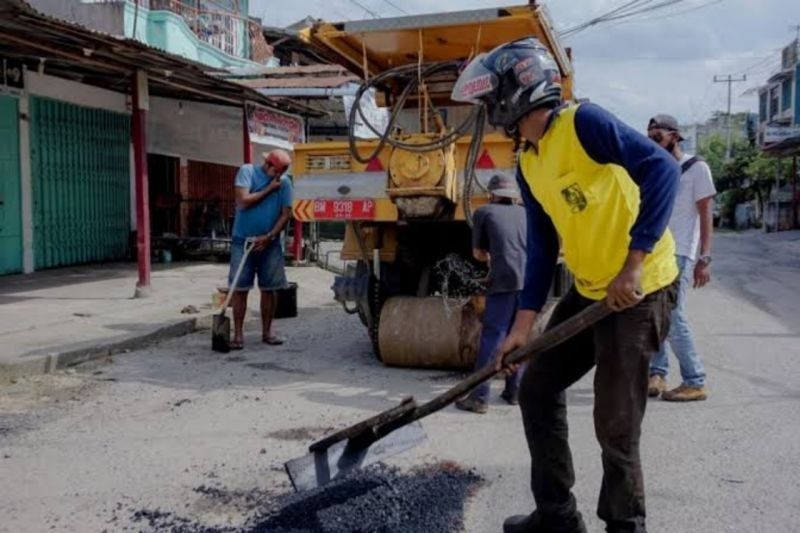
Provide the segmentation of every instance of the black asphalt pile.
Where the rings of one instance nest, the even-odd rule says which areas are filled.
[[[344,479],[314,490],[289,496],[278,509],[256,520],[247,533],[299,533],[303,532],[336,533],[366,532],[373,533],[449,533],[462,530],[465,501],[481,484],[481,477],[452,463],[425,467],[405,475],[395,468],[379,465],[356,472]]]
[[[203,495],[212,504],[238,511],[248,513],[255,511],[263,513],[265,502],[273,501],[276,497],[276,492],[264,491],[259,489],[243,490],[228,490],[219,486],[214,486],[202,485],[192,489],[195,493]]]
[[[399,469],[383,465],[376,465],[354,472],[345,478],[314,490],[277,497],[271,497],[260,491],[255,491],[250,499],[246,494],[237,492],[232,499],[247,502],[249,519],[242,528],[208,526],[161,509],[135,511],[131,517],[141,531],[180,533],[442,533],[462,532],[465,502],[480,486],[482,479],[472,471],[468,471],[453,463],[439,463],[403,473]],[[197,493],[216,500],[227,501],[232,494],[216,487],[201,486],[195,489]]]
[[[158,509],[154,510],[143,509],[134,512],[132,516],[132,521],[137,524],[136,531],[168,532],[171,533],[234,533],[236,530],[232,528],[221,528],[205,526],[185,517],[181,517],[171,512]],[[130,528],[124,527],[122,529],[126,531]]]

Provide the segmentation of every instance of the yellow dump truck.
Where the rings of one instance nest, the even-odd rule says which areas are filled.
[[[355,272],[337,278],[333,288],[336,298],[350,313],[358,313],[369,332],[377,357],[391,365],[468,368],[474,363],[480,310],[480,291],[481,266],[472,262],[470,212],[488,200],[484,187],[495,172],[514,173],[516,157],[512,141],[485,126],[480,110],[469,106],[460,106],[448,98],[461,67],[470,59],[513,39],[535,36],[551,51],[560,67],[565,98],[572,98],[572,70],[569,54],[560,43],[544,5],[529,5],[512,7],[338,23],[319,22],[304,32],[304,38],[327,58],[342,65],[365,81],[349,108],[350,136],[349,140],[295,145],[295,216],[306,222],[336,220],[348,222],[341,257],[357,263]]]

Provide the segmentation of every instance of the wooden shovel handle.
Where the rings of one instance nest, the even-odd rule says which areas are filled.
[[[454,402],[478,385],[492,378],[500,372],[491,364],[471,375],[440,395],[419,407],[411,396],[403,400],[401,404],[333,434],[311,445],[309,449],[312,453],[325,450],[337,442],[348,439],[367,445],[401,427],[438,411]],[[562,343],[613,313],[604,300],[594,303],[579,313],[536,337],[524,346],[517,349],[506,356],[505,361],[508,365],[522,363],[533,357]]]
[[[417,405],[412,397],[408,397],[403,399],[400,404],[390,409],[380,413],[361,422],[332,434],[319,441],[312,444],[309,448],[310,453],[325,450],[334,444],[340,441],[357,437],[373,440],[379,438],[375,432],[377,428],[381,427],[388,422],[399,419],[404,419],[404,416],[416,409]]]
[[[505,361],[507,365],[523,363],[534,356],[555,347],[608,316],[613,312],[607,304],[605,299],[592,304],[579,313],[539,335],[525,345],[513,351],[505,357]],[[445,392],[419,407],[405,419],[406,423],[417,420],[442,409],[454,402],[478,385],[492,378],[500,372],[491,364],[474,373]]]

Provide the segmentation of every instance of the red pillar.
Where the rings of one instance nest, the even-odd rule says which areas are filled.
[[[247,118],[247,110],[245,106],[243,109],[243,160],[244,164],[252,163],[252,147],[250,142],[248,121]]]
[[[137,297],[145,295],[150,286],[151,270],[150,237],[149,196],[147,160],[146,123],[146,117],[149,100],[147,85],[147,76],[145,72],[137,71],[133,84],[133,104],[132,127],[135,175],[136,220],[137,238],[138,280],[136,290]]]
[[[295,219],[293,227],[293,237],[292,248],[293,254],[295,261],[303,261],[302,239],[303,223],[299,220]]]

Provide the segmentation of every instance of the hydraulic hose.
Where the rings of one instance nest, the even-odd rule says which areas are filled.
[[[379,155],[386,145],[412,152],[427,152],[446,148],[465,135],[472,134],[472,139],[468,152],[462,191],[462,205],[468,225],[473,227],[471,203],[476,179],[474,170],[480,152],[485,121],[485,110],[483,106],[475,106],[468,116],[457,126],[437,139],[423,143],[408,143],[392,137],[391,133],[408,98],[417,90],[423,81],[444,73],[458,74],[461,65],[461,61],[446,61],[429,64],[420,69],[419,65],[413,64],[390,69],[363,83],[355,95],[353,104],[349,114],[349,133],[348,138],[351,157],[360,162],[366,164]],[[361,99],[369,90],[386,85],[391,79],[404,85],[404,89],[399,95],[392,109],[386,129],[380,132],[365,115],[361,106]],[[363,123],[378,139],[378,143],[374,150],[366,157],[361,156],[358,151],[355,133],[356,120],[359,116]]]

